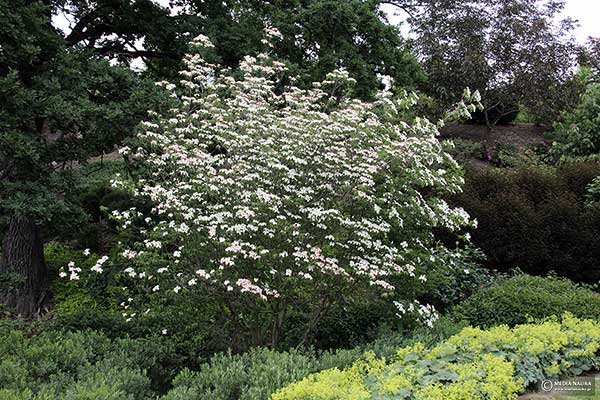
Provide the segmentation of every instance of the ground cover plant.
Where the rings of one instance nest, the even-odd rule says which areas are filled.
[[[588,320],[579,320],[566,314],[561,321],[549,321],[538,324],[519,325],[514,328],[499,326],[486,330],[467,328],[435,347],[428,349],[420,344],[399,349],[397,355],[389,360],[377,358],[368,354],[349,368],[342,370],[334,368],[308,377],[277,392],[271,398],[275,400],[310,399],[368,399],[373,397],[415,399],[514,399],[529,385],[547,377],[557,377],[567,373],[576,374],[597,367],[599,362],[600,330],[598,323]]]

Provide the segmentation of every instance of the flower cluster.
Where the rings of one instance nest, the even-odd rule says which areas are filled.
[[[427,305],[421,304],[419,301],[415,300],[406,305],[398,301],[394,301],[394,304],[399,312],[396,314],[399,318],[403,318],[406,314],[414,315],[416,320],[421,323],[429,327],[433,327],[433,324],[439,319],[439,315],[433,306],[428,304]]]
[[[119,254],[126,276],[137,280],[136,287],[147,287],[149,293],[165,290],[175,294],[210,287],[225,293],[253,295],[265,300],[287,296],[300,286],[335,293],[346,285],[362,284],[388,294],[399,291],[398,282],[409,280],[419,283],[426,280],[427,267],[441,261],[440,252],[452,253],[435,242],[432,232],[433,227],[456,230],[472,222],[462,209],[451,208],[438,194],[458,191],[463,182],[456,162],[444,152],[437,139],[437,125],[420,118],[406,124],[404,115],[417,103],[417,96],[406,93],[398,98],[382,92],[374,103],[344,97],[339,90],[353,83],[345,71],[333,71],[325,81],[308,90],[283,84],[286,67],[265,54],[245,58],[235,79],[230,71],[208,63],[200,54],[211,44],[202,36],[192,42],[197,50],[186,57],[180,85],[160,83],[179,104],[169,115],[155,115],[130,146],[122,148],[137,175],[134,179],[119,177],[112,184],[154,204],[149,216],[133,208],[112,214],[123,229],[137,229],[144,239],[124,245]],[[94,270],[100,273],[105,259],[100,259]]]

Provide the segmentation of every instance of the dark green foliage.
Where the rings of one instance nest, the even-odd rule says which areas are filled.
[[[515,325],[525,323],[531,318],[539,319],[555,315],[559,316],[567,311],[580,318],[600,319],[600,295],[586,288],[581,287],[566,279],[553,277],[537,277],[525,275],[519,275],[498,282],[494,285],[479,291],[453,310],[453,316],[458,320],[464,320],[474,326],[489,327],[502,324]]]
[[[492,147],[484,146],[481,156],[484,160],[489,162],[498,167],[513,167],[518,166],[521,162],[518,152],[519,151],[517,147],[513,145],[509,144],[497,144]]]
[[[519,113],[520,107],[516,104],[510,104],[506,105],[502,104],[497,104],[484,111],[477,111],[473,113],[471,121],[478,124],[486,124],[490,123],[498,125],[507,125],[515,121]]]
[[[583,198],[587,192],[588,186],[597,176],[600,176],[600,163],[596,162],[579,162],[577,163],[568,163],[560,166],[559,171],[561,181],[566,187],[570,191],[579,199]]]
[[[73,333],[47,332],[29,339],[18,331],[7,331],[0,336],[0,351],[3,355],[0,365],[0,396],[5,398],[11,395],[15,398],[31,398],[31,393],[36,394],[41,398],[92,399],[110,398],[145,399],[151,394],[151,383],[144,370],[155,366],[156,358],[147,356],[138,357],[140,350],[157,346],[149,342],[137,345],[128,340],[112,343],[102,335],[91,332]]]
[[[472,231],[473,243],[483,250],[488,259],[488,266],[502,270],[518,267],[528,273],[543,275],[551,271],[574,280],[594,283],[600,280],[600,208],[585,206],[585,188],[600,172],[600,163],[581,163],[564,166],[558,169],[546,167],[524,167],[514,170],[472,170],[467,173],[464,192],[453,199],[455,203],[465,208],[470,215],[478,220],[478,228]]]
[[[426,79],[407,43],[402,38],[397,27],[387,24],[385,15],[379,10],[380,0],[353,0],[345,1],[323,0],[279,0],[267,2],[256,0],[211,0],[207,1],[189,0],[177,0],[172,2],[179,5],[190,5],[193,12],[200,14],[206,18],[195,18],[193,14],[182,17],[196,30],[209,36],[215,44],[215,49],[221,63],[226,66],[235,67],[244,56],[265,50],[262,31],[266,20],[283,34],[283,40],[277,42],[273,50],[275,57],[290,64],[293,74],[300,77],[299,85],[307,85],[314,81],[323,80],[328,72],[341,67],[345,68],[357,82],[355,95],[369,98],[382,83],[377,74],[393,77],[396,88],[415,87]]]
[[[357,80],[356,91],[360,97],[367,97],[382,85],[377,74],[391,76],[397,89],[412,87],[423,82],[425,78],[419,65],[402,38],[398,29],[384,22],[387,17],[378,9],[381,1],[375,0],[362,1],[352,0],[343,2],[330,0],[296,1],[276,1],[266,9],[266,13],[271,16],[274,26],[280,29],[284,37],[284,41],[276,46],[276,52],[278,56],[295,64],[309,81],[322,80],[328,72],[336,68],[343,67]],[[302,38],[299,44],[298,37]]]
[[[422,303],[435,305],[436,310],[442,313],[446,311],[455,305],[460,303],[470,296],[476,291],[492,284],[497,277],[488,270],[479,266],[476,262],[483,260],[482,254],[476,251],[471,262],[466,262],[453,268],[440,269],[432,272],[429,277],[424,292],[419,298]]]
[[[119,46],[144,36],[143,29],[148,27],[142,17],[158,17],[153,11],[169,15],[150,1],[125,2],[115,11],[113,2],[89,2],[2,0],[0,4],[0,134],[0,218],[8,220],[8,234],[3,235],[3,254],[0,260],[0,273],[18,272],[25,279],[20,287],[0,290],[1,303],[9,306],[14,314],[29,317],[41,313],[49,299],[48,274],[43,257],[44,234],[56,227],[61,231],[77,232],[86,222],[86,215],[77,200],[83,184],[76,169],[94,156],[113,151],[116,144],[133,133],[150,108],[159,110],[170,101],[152,81],[144,79],[124,65],[111,63],[106,55],[112,52],[123,53]],[[52,16],[61,12],[74,13],[76,17],[70,34],[66,36],[52,24]],[[89,24],[107,18],[112,21],[92,28]],[[28,246],[34,250],[20,251]]]
[[[598,176],[586,187],[586,191],[585,195],[586,205],[590,207],[597,207],[600,203],[600,176]]]
[[[465,139],[453,139],[444,143],[447,147],[447,151],[452,155],[454,159],[462,163],[466,162],[470,160],[475,159],[482,157],[482,153],[484,149],[482,144],[471,140]]]
[[[2,35],[15,35],[15,42],[2,41],[3,51],[0,55],[0,69],[6,72],[0,75],[0,97],[2,104],[0,115],[3,134],[0,138],[0,183],[1,187],[0,208],[4,214],[28,216],[38,222],[60,221],[63,225],[67,223],[74,227],[81,223],[82,216],[73,199],[80,182],[72,167],[99,153],[113,150],[113,145],[132,133],[156,98],[154,84],[142,80],[126,68],[115,66],[87,51],[70,49],[52,27],[47,15],[52,10],[38,2],[28,3],[17,1],[6,7],[0,6],[0,24],[3,28]]]

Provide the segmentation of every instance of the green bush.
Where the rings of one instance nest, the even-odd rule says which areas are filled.
[[[392,357],[397,351],[398,347],[417,342],[421,342],[432,345],[457,333],[464,326],[443,318],[431,328],[420,328],[412,332],[389,332],[382,334],[380,338],[367,344],[350,349],[343,349],[321,352],[308,351],[304,352],[295,351],[279,352],[267,349],[256,349],[243,354],[233,355],[229,353],[216,355],[196,371],[184,370],[174,380],[172,390],[165,396],[165,400],[194,399],[261,400],[266,399],[277,390],[294,381],[299,380],[312,373],[331,368],[344,368],[349,366],[365,352],[370,352],[379,357]]]
[[[579,102],[578,106],[572,111],[563,115],[563,120],[555,125],[551,138],[555,140],[550,153],[559,161],[568,161],[576,159],[600,159],[600,83],[591,83],[587,87]]]
[[[483,150],[483,144],[470,140],[466,139],[453,139],[442,142],[450,155],[451,154],[453,158],[460,162],[464,162],[469,160],[481,158]]]
[[[242,355],[234,356],[230,354],[217,355],[210,359],[210,363],[202,365],[199,371],[195,372],[187,370],[179,374],[174,381],[174,387],[165,398],[166,400],[203,399],[223,400],[236,399],[248,400],[253,399],[257,400],[266,398],[277,389],[303,377],[310,373],[318,370],[318,364],[315,358],[293,351],[285,353],[281,353],[265,349],[256,349]]]
[[[452,199],[455,205],[461,206],[478,221],[478,228],[471,231],[474,244],[486,254],[488,261],[487,266],[501,271],[517,267],[530,274],[545,275],[551,271],[574,280],[594,283],[600,280],[600,207],[585,207],[586,186],[600,173],[600,163],[590,162],[562,166],[559,168],[532,166],[508,170],[486,169],[481,170],[470,169],[466,175],[466,182],[463,192]]]
[[[597,176],[586,188],[586,195],[585,193],[586,204],[590,207],[594,207],[600,204],[600,176]]]
[[[19,331],[12,330],[0,335],[0,391],[0,398],[35,399],[61,398],[68,399],[146,399],[153,395],[151,381],[145,372],[157,367],[157,356],[148,356],[159,352],[156,345],[151,342],[140,343],[124,340],[112,342],[103,335],[89,331],[76,333],[48,332],[29,338]],[[135,356],[143,353],[143,357]]]
[[[523,156],[520,155],[517,146],[510,144],[504,144],[497,144],[491,147],[484,146],[481,156],[485,160],[490,162],[496,166],[501,167],[515,167],[523,163]]]
[[[586,288],[581,287],[566,279],[550,277],[546,278],[524,275],[520,275],[499,282],[492,286],[479,291],[453,310],[453,314],[456,319],[464,320],[475,326],[487,327],[502,324],[515,325],[525,323],[531,318],[538,319],[555,315],[561,315],[567,311],[578,317],[600,319],[600,295]]]
[[[590,320],[579,320],[567,314],[561,322],[554,320],[536,324],[521,325],[514,328],[499,326],[486,331],[476,328],[466,328],[456,335],[430,349],[420,343],[400,349],[392,359],[378,358],[373,353],[368,353],[349,368],[342,370],[335,368],[320,372],[288,386],[272,395],[272,400],[357,400],[379,398],[396,398],[410,400],[469,399],[503,400],[516,398],[528,386],[542,379],[555,378],[565,375],[577,375],[598,366],[600,362],[600,325]]]

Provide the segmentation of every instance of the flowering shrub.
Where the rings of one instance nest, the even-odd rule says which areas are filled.
[[[277,392],[272,396],[273,400],[311,399],[316,400],[391,398],[423,400],[454,399],[485,399],[498,400],[515,399],[528,385],[543,379],[554,378],[569,374],[576,375],[598,366],[600,359],[600,325],[590,320],[580,320],[566,314],[561,322],[549,321],[538,324],[520,325],[512,329],[506,326],[500,326],[485,330],[469,327],[435,347],[428,349],[420,343],[400,349],[395,357],[389,362],[384,358],[379,359],[368,353],[349,368],[342,370],[335,368],[312,375]]]
[[[149,200],[154,206],[148,215],[135,208],[111,213],[123,230],[135,231],[144,239],[123,242],[118,254],[109,260],[98,260],[94,270],[100,274],[109,264],[122,267],[122,276],[129,281],[125,289],[124,316],[128,319],[148,311],[145,298],[161,295],[170,298],[187,291],[209,291],[223,302],[224,311],[243,332],[252,332],[253,343],[276,342],[283,329],[288,308],[295,307],[306,311],[305,343],[317,323],[333,302],[352,294],[355,287],[368,287],[399,302],[413,303],[417,287],[427,280],[428,271],[443,263],[451,265],[462,258],[461,250],[449,250],[434,241],[433,227],[457,231],[473,222],[462,209],[450,207],[439,195],[458,192],[463,181],[457,164],[442,148],[436,137],[438,125],[417,117],[411,125],[404,121],[407,111],[418,102],[415,95],[406,94],[397,99],[384,92],[371,104],[343,96],[352,81],[344,71],[335,71],[309,91],[285,84],[286,67],[264,54],[244,59],[236,76],[230,71],[208,62],[212,44],[201,35],[192,42],[194,52],[188,56],[180,85],[161,83],[178,103],[169,115],[154,115],[131,145],[122,149],[134,176],[115,179],[113,185]],[[452,116],[467,116],[479,94],[468,91]],[[425,306],[411,309],[426,311],[419,316],[429,321],[436,316],[434,310]]]

